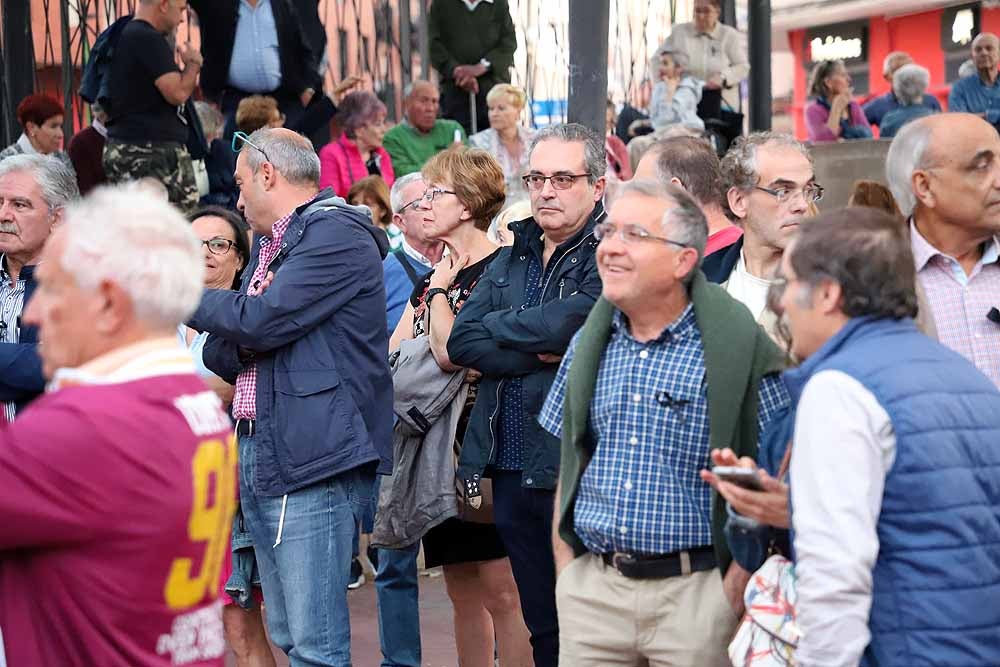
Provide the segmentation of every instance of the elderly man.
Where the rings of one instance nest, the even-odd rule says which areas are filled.
[[[486,95],[497,83],[510,83],[510,74],[517,45],[517,38],[510,12],[508,0],[435,0],[431,5],[428,18],[431,63],[439,75],[445,117],[458,120],[470,135],[488,126]]]
[[[426,188],[420,173],[413,173],[396,180],[390,191],[390,203],[393,213],[393,223],[402,231],[402,244],[384,260],[383,266],[387,303],[387,322],[390,335],[394,330],[414,289],[441,258],[444,250],[443,242],[428,238],[424,232],[422,221],[423,214],[419,206]]]
[[[370,500],[375,471],[388,472],[391,465],[392,394],[381,265],[389,245],[384,233],[372,225],[367,210],[346,205],[329,190],[318,191],[319,161],[309,140],[285,128],[257,130],[244,143],[238,157],[235,178],[240,191],[239,205],[255,235],[257,249],[244,271],[241,291],[206,290],[189,326],[210,333],[203,357],[208,368],[236,386],[232,412],[237,421],[240,456],[240,500],[245,523],[256,549],[271,639],[297,664],[341,666],[350,665],[350,629],[346,596],[354,530]]]
[[[732,223],[726,213],[720,161],[713,147],[705,140],[693,137],[673,137],[654,143],[639,162],[634,178],[641,180],[659,180],[684,188],[698,203],[707,220],[709,232],[705,250],[706,256],[732,245],[743,235],[742,229]]]
[[[912,319],[917,312],[911,238],[896,219],[873,209],[843,209],[825,214],[804,229],[784,254],[775,301],[790,329],[794,353],[805,362],[784,376],[795,401],[790,478],[797,600],[796,622],[801,632],[795,658],[796,665],[995,665],[1000,664],[1000,609],[995,602],[1000,580],[995,565],[1000,559],[1000,499],[991,471],[1000,467],[1000,393],[967,360],[920,333]]]
[[[557,370],[556,364],[600,293],[601,284],[593,254],[597,244],[592,230],[605,216],[603,205],[606,163],[603,139],[580,124],[561,124],[538,131],[530,148],[528,175],[523,176],[532,206],[532,217],[509,226],[514,235],[513,246],[500,252],[480,281],[488,288],[475,290],[457,316],[448,344],[449,359],[455,364],[476,369],[484,374],[466,433],[457,474],[468,484],[480,479],[488,466],[492,467],[494,505],[497,527],[508,553],[521,598],[522,610],[531,635],[536,667],[555,666],[558,661],[558,626],[554,595],[555,581],[550,543],[553,494],[557,479],[559,457],[558,440],[540,428],[535,419]]]
[[[190,44],[179,47],[178,54],[185,67],[181,71],[176,64],[174,47],[168,38],[180,24],[187,4],[186,0],[141,0],[136,4],[134,19],[123,28],[117,42],[109,74],[108,86],[111,103],[108,135],[104,150],[103,163],[107,178],[112,183],[152,177],[162,181],[167,186],[171,203],[189,210],[198,204],[198,191],[190,154],[186,146],[189,136],[188,121],[182,108],[195,89],[202,63],[202,55]]]
[[[706,258],[703,270],[709,281],[722,284],[729,294],[749,308],[752,315],[775,340],[780,340],[777,319],[766,308],[768,290],[784,249],[798,228],[801,218],[808,214],[809,205],[822,198],[823,188],[817,184],[811,155],[806,147],[789,135],[769,132],[757,132],[738,140],[722,160],[721,165],[729,207],[743,231],[743,236],[727,248]]]
[[[227,558],[236,487],[236,445],[219,400],[198,377],[191,355],[177,344],[177,327],[196,307],[202,288],[203,262],[198,240],[176,209],[133,188],[101,189],[82,202],[70,206],[43,251],[36,276],[40,286],[25,313],[25,323],[39,328],[39,350],[51,391],[33,403],[13,424],[0,424],[0,582],[0,622],[4,638],[0,661],[10,665],[223,665],[224,643],[218,594],[222,558]]]
[[[901,51],[895,51],[888,54],[883,61],[883,77],[891,88],[887,93],[873,98],[863,105],[863,110],[869,123],[881,129],[883,117],[888,113],[901,106],[893,81],[896,71],[902,67],[913,64],[913,60],[909,54]],[[922,93],[922,98],[916,102],[936,112],[941,112],[940,102],[933,95]]]
[[[604,292],[567,351],[539,419],[544,428],[562,440],[561,472],[554,520],[561,663],[578,667],[617,665],[730,665],[725,649],[737,621],[747,574],[733,563],[722,531],[725,511],[698,477],[712,447],[733,446],[746,456],[756,455],[758,433],[788,401],[777,373],[782,367],[781,354],[742,306],[698,271],[708,229],[697,202],[673,184],[632,180],[620,188],[606,222],[596,226],[598,264]]]
[[[36,327],[23,323],[22,312],[37,287],[36,271],[42,249],[52,230],[62,220],[66,206],[80,196],[75,175],[60,159],[39,155],[22,155],[8,158],[0,163],[0,283],[0,400],[3,412],[3,421],[13,421],[17,412],[44,390],[45,382],[37,350],[38,336]]]
[[[886,166],[887,179],[903,215],[909,217],[909,227],[918,280],[926,295],[940,341],[966,357],[1000,387],[1000,270],[1000,139],[995,128],[981,118],[967,114],[948,113],[920,119],[905,126],[894,139],[888,154]]]
[[[953,84],[949,96],[949,112],[966,112],[978,115],[996,127],[1000,121],[1000,83],[998,83],[998,64],[1000,64],[1000,39],[995,34],[983,32],[972,41],[972,56],[978,74],[961,79]]]
[[[438,118],[440,97],[436,87],[428,81],[417,80],[407,86],[404,96],[404,120],[386,132],[382,143],[392,159],[393,168],[397,177],[419,171],[432,156],[454,144],[465,142],[467,137],[464,129],[457,121]]]

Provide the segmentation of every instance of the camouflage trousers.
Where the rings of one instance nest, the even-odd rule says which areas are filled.
[[[105,146],[103,156],[103,165],[109,182],[118,183],[143,179],[152,179],[161,183],[165,188],[170,202],[186,212],[190,212],[198,205],[199,195],[192,164],[191,158],[185,146],[175,142],[147,142],[141,143],[121,142],[109,138]]]

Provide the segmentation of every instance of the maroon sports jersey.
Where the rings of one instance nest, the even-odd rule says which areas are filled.
[[[224,648],[219,591],[219,568],[230,547],[229,536],[236,492],[236,450],[229,424],[215,396],[193,372],[149,377],[113,384],[71,386],[39,398],[11,424],[0,424],[0,624],[8,666],[118,666],[221,665]]]

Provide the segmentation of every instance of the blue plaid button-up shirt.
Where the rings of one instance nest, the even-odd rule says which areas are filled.
[[[640,344],[628,331],[627,320],[620,311],[615,313],[611,335],[600,365],[590,411],[590,426],[597,440],[594,455],[580,481],[575,510],[574,529],[589,551],[599,553],[619,551],[636,554],[665,554],[712,544],[711,521],[711,488],[699,478],[699,470],[710,466],[708,412],[703,346],[692,305],[655,340]],[[539,418],[540,425],[555,436],[560,438],[567,375],[576,346],[577,334],[568,349]],[[762,431],[775,412],[789,403],[789,397],[777,374],[763,379],[759,388],[758,424]]]

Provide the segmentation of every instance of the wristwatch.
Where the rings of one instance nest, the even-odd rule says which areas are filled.
[[[479,62],[479,64],[483,65],[486,69],[488,72],[491,68],[491,62],[486,59],[487,58],[482,58]]]
[[[427,291],[425,298],[425,303],[429,306],[432,300],[436,295],[441,294],[445,295],[447,299],[447,290],[440,288],[432,288]]]

